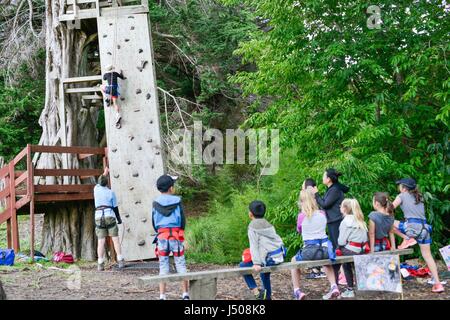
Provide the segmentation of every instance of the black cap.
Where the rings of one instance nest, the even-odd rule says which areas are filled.
[[[397,179],[396,184],[401,184],[405,186],[406,187],[411,190],[415,189],[417,185],[415,180],[411,178],[404,178],[402,179],[398,180]]]
[[[162,175],[164,176],[160,176],[157,181],[157,189],[161,192],[167,192],[174,184],[178,177],[167,175]]]

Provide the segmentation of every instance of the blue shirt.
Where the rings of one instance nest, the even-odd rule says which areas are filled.
[[[95,206],[96,208],[102,206],[108,206],[113,208],[118,206],[117,203],[117,199],[115,193],[107,187],[104,187],[97,184],[94,189],[94,196]],[[115,217],[115,214],[112,209],[104,209],[104,212],[105,216],[111,216]],[[95,218],[99,218],[102,214],[102,210],[96,210],[95,214]]]

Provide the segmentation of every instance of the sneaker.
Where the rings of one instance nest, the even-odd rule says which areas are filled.
[[[355,297],[354,290],[346,289],[341,295],[342,298],[353,298]]]
[[[125,266],[124,260],[119,260],[118,263],[118,267],[119,269],[123,269]]]
[[[111,103],[110,99],[105,99],[106,106],[109,107],[110,107]]]
[[[267,290],[265,289],[259,289],[259,293],[255,295],[256,300],[268,300],[267,297]]]
[[[294,292],[294,296],[296,300],[304,300],[306,296],[307,295],[299,290],[297,290]]]
[[[347,282],[344,274],[341,272],[340,274],[339,272],[338,284],[341,285],[342,285],[346,286],[347,284]]]
[[[327,294],[322,297],[324,299],[322,300],[327,300],[336,299],[340,298],[340,293],[338,288],[336,287],[338,286],[334,286]]]
[[[104,271],[105,264],[103,263],[98,263],[98,267],[97,270],[100,271]]]
[[[316,278],[326,278],[327,277],[325,273],[323,272],[318,273],[316,274]]]
[[[429,285],[435,285],[435,281],[434,278],[429,279],[427,282]],[[447,281],[442,281],[440,282],[442,285],[446,285],[447,283]]]
[[[405,249],[409,247],[413,246],[418,243],[417,242],[414,238],[410,238],[405,240],[398,246],[398,249]]]
[[[116,122],[120,122],[118,121],[122,118],[121,117],[120,113],[116,112],[115,116]]]
[[[189,295],[186,295],[182,297],[182,300],[190,300],[190,299]]]
[[[432,288],[432,292],[437,293],[441,293],[445,291],[444,288],[444,287],[441,283],[438,283],[434,284]]]

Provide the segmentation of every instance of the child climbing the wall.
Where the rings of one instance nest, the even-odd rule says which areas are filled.
[[[298,206],[300,210],[297,220],[297,232],[302,235],[304,245],[302,249],[292,258],[292,262],[301,261],[319,260],[335,258],[333,246],[326,233],[327,219],[325,212],[320,210],[315,198],[315,191],[314,187],[310,186],[300,191]],[[340,298],[340,292],[336,280],[335,273],[332,266],[324,266],[323,268],[330,284],[330,291],[322,297],[325,300]],[[291,270],[294,293],[294,297],[298,300],[303,300],[306,295],[300,289],[300,276],[301,274],[299,268]]]
[[[425,212],[425,208],[422,194],[419,191],[415,180],[411,178],[404,178],[396,182],[399,188],[400,193],[393,202],[394,209],[400,206],[406,220],[401,222],[396,220],[394,223],[395,228],[394,232],[403,238],[403,242],[399,247],[399,249],[407,248],[418,243],[422,256],[426,263],[433,277],[435,283],[432,288],[432,292],[439,293],[444,292],[444,288],[439,279],[437,267],[435,262],[431,253],[431,237],[432,227],[427,222]]]
[[[183,274],[187,272],[186,267],[186,263],[184,253],[184,231],[186,223],[180,196],[174,195],[175,191],[174,185],[176,178],[168,175],[163,175],[157,179],[157,188],[162,194],[153,201],[152,218],[153,227],[157,234],[154,243],[156,243],[156,255],[159,259],[159,275],[165,275],[169,274],[169,254],[173,253],[177,273]],[[189,300],[188,285],[188,280],[182,282],[183,295],[182,300]],[[166,283],[162,282],[160,285],[160,300],[166,300]]]
[[[373,198],[373,205],[374,211],[369,214],[369,237],[370,251],[371,253],[388,250],[395,250],[394,221],[394,209],[393,205],[389,199],[388,193],[382,192],[376,192]]]
[[[107,106],[111,106],[111,100],[114,108],[116,112],[115,117],[117,127],[120,128],[120,119],[121,121],[120,109],[117,103],[117,100],[120,95],[119,91],[118,78],[123,80],[127,79],[123,76],[123,72],[118,73],[114,71],[115,67],[109,64],[106,68],[106,72],[103,76],[103,80],[107,81],[107,85],[102,85],[101,88],[103,95],[109,95],[109,99],[106,99]]]
[[[240,263],[240,267],[252,267],[256,272],[260,272],[262,267],[267,266],[272,266],[284,262],[285,250],[281,237],[277,234],[274,227],[264,218],[266,210],[265,204],[261,201],[256,200],[249,203],[249,210],[248,214],[251,221],[248,227],[248,236],[250,245],[250,249],[245,249],[243,256],[243,261]],[[271,290],[270,273],[261,273],[262,289],[258,289],[257,285],[252,274],[244,275],[244,279],[248,287],[252,292],[257,300],[271,300]]]
[[[368,250],[368,229],[364,219],[364,215],[358,202],[356,199],[344,199],[340,206],[340,210],[344,217],[340,225],[338,243],[340,255],[345,256],[357,255],[366,253],[366,247]],[[354,280],[353,263],[344,263],[343,266],[344,273],[347,285],[346,291],[341,294],[341,297],[346,298],[354,298]]]

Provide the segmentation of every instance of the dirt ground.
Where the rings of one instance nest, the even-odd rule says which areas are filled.
[[[117,271],[109,265],[104,272],[97,272],[95,262],[78,266],[71,266],[69,270],[57,269],[49,269],[48,264],[41,268],[37,266],[20,268],[0,268],[0,277],[8,298],[13,300],[20,299],[54,300],[65,299],[96,299],[121,300],[125,299],[136,300],[146,299],[151,300],[160,298],[157,285],[140,288],[136,281],[138,277],[152,274],[156,275],[158,271],[153,269]],[[431,286],[426,283],[426,279],[415,279],[404,282],[404,299],[411,300],[415,299],[426,300],[450,300],[450,290],[447,289],[445,293],[435,294],[431,292]],[[245,286],[244,281],[240,278],[218,280],[218,299],[229,300],[243,300],[252,298]],[[293,299],[289,271],[272,273],[273,300],[288,300]],[[307,299],[320,299],[326,292],[328,284],[326,279],[305,279],[302,275],[302,288],[307,295]],[[402,295],[393,293],[357,293],[357,299],[385,300],[383,299],[400,300]],[[174,283],[168,283],[168,299],[179,299],[181,294],[180,284]],[[189,267],[190,271],[195,271],[224,268],[224,266],[214,265],[197,265]]]

